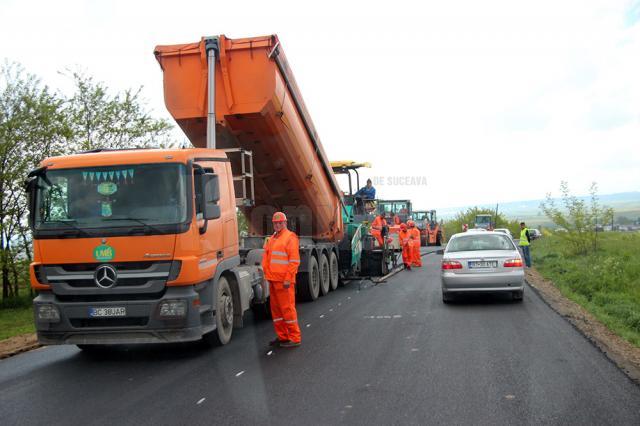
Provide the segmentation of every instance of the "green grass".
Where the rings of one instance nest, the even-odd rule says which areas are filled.
[[[582,306],[613,331],[634,345],[640,348],[640,233],[603,233],[598,235],[598,251],[587,255],[571,255],[567,244],[556,236],[548,236],[534,242],[531,250],[534,265],[544,277],[553,281],[564,295]]]
[[[17,335],[36,332],[35,331],[32,309],[31,305],[23,307],[15,308],[8,308],[0,309],[0,341]]]

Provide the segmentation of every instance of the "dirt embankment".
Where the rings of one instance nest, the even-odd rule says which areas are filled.
[[[40,346],[34,333],[11,337],[4,340],[0,340],[0,359],[6,358],[22,352],[28,351],[36,348]]]
[[[557,287],[550,281],[545,279],[533,268],[526,270],[526,280],[554,310],[564,317],[580,331],[635,382],[640,384],[640,349],[634,346],[614,333],[581,306],[563,296]]]

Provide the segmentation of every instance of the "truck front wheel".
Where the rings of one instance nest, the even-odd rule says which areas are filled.
[[[233,295],[227,280],[225,277],[220,277],[217,287],[216,302],[216,311],[215,315],[216,329],[211,332],[204,335],[202,339],[207,345],[214,346],[221,346],[227,344],[231,339],[233,328],[233,318],[234,314]]]

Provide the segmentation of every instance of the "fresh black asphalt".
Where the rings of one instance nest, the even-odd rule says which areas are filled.
[[[314,302],[298,305],[304,345],[294,349],[269,349],[266,343],[273,338],[271,322],[246,315],[244,329],[235,330],[231,344],[208,350],[192,344],[119,348],[97,357],[86,356],[73,346],[47,347],[0,361],[0,423],[7,425],[36,424],[58,425],[93,424],[105,425],[262,424],[314,425],[319,424],[486,424],[584,424],[640,425],[640,389],[579,333],[528,288],[523,303],[512,302],[509,296],[472,297],[448,306],[441,302],[439,271],[440,255],[430,254],[423,257],[424,268],[401,272],[385,282],[374,286],[370,281],[354,282]]]

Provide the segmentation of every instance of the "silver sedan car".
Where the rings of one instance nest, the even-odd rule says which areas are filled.
[[[453,295],[469,293],[489,293],[508,292],[512,294],[514,300],[519,301],[523,300],[524,286],[524,271],[522,258],[512,239],[503,233],[490,231],[481,233],[461,233],[453,235],[450,239],[445,250],[440,252],[443,256],[442,260],[441,275],[443,302],[447,303],[452,300]]]

